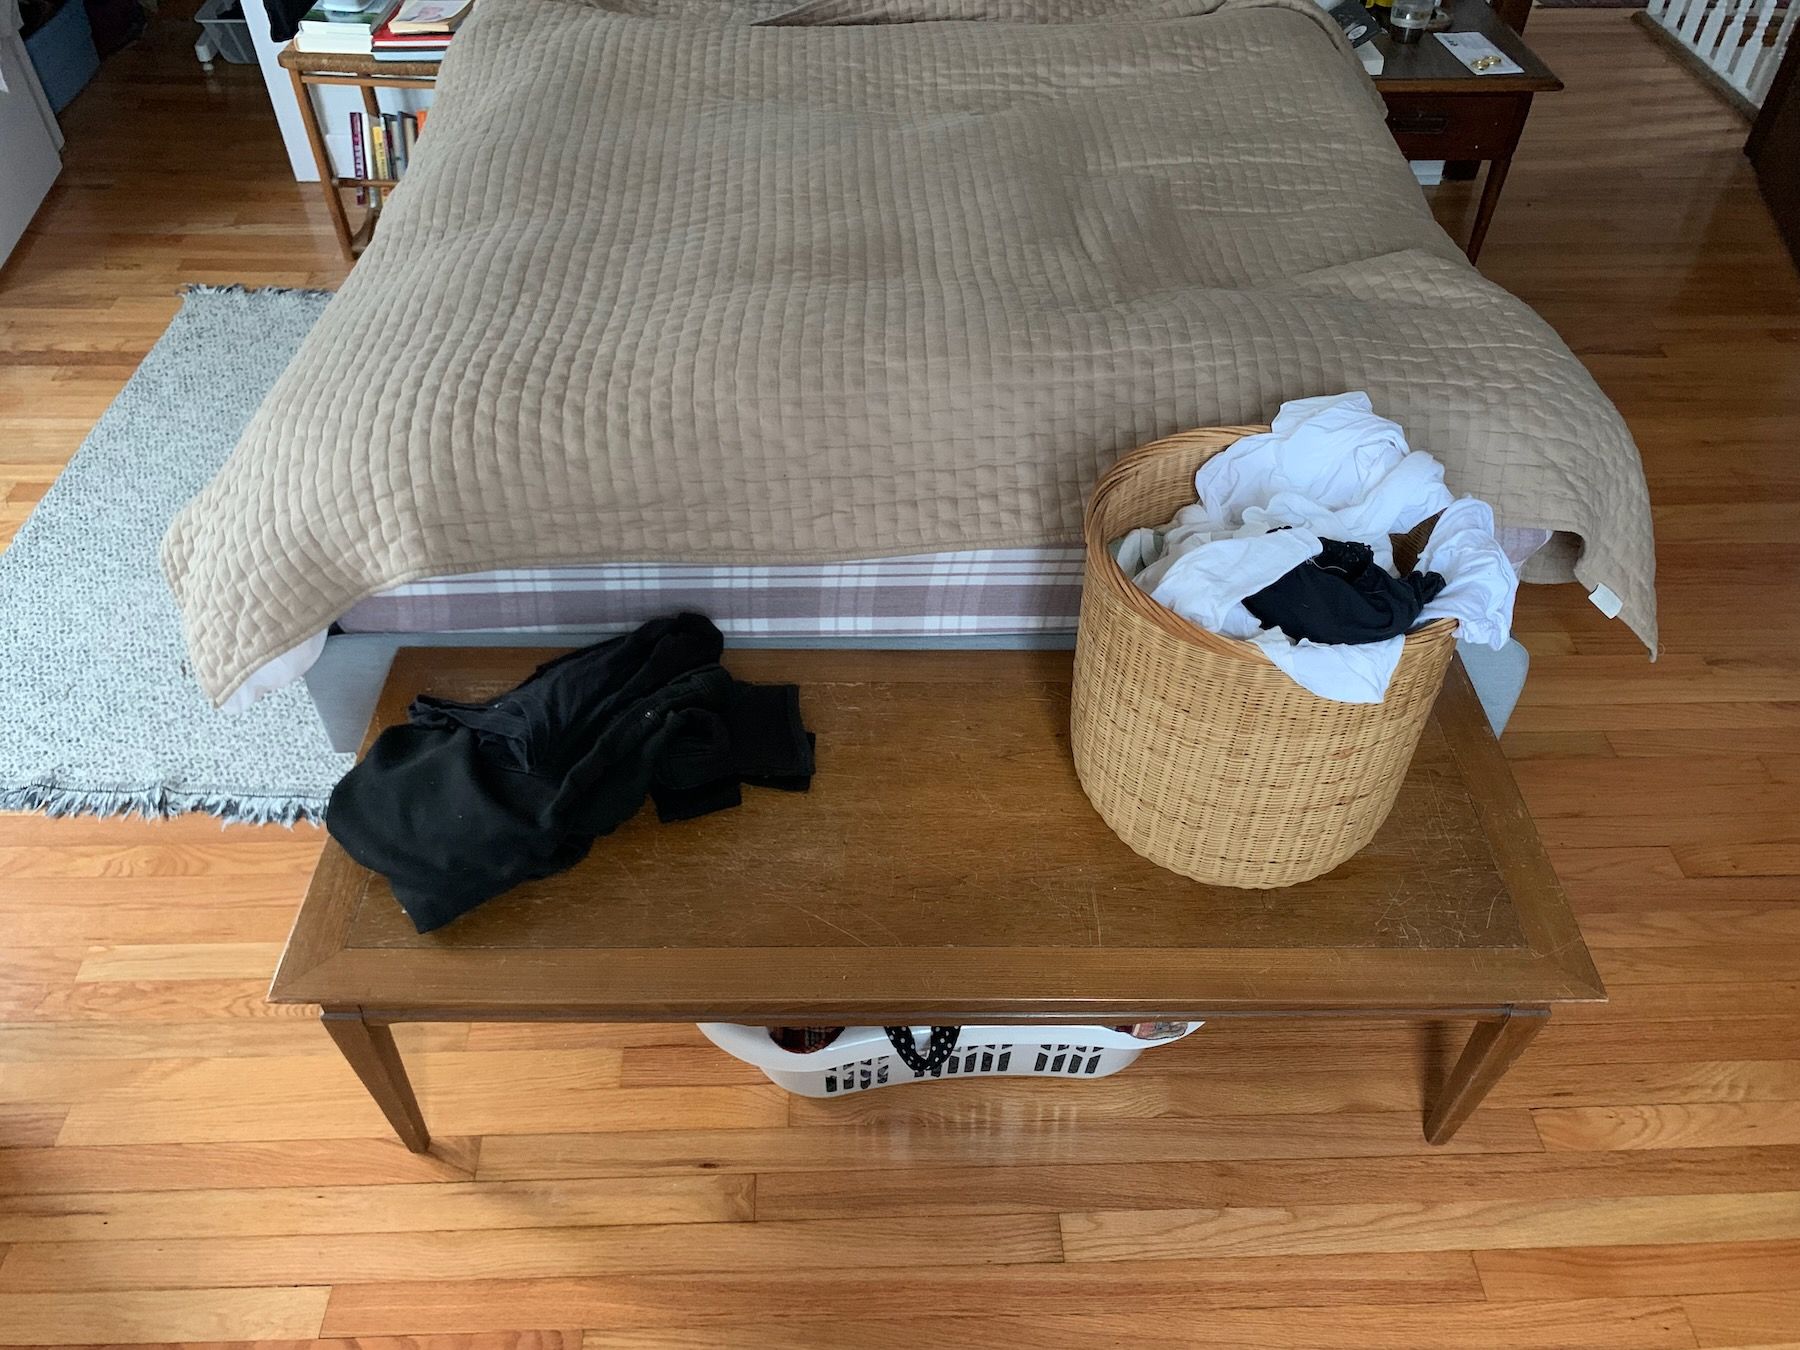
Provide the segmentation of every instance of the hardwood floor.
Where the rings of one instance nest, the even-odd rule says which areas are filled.
[[[1430,1150],[1419,1135],[1423,1088],[1457,1040],[1445,1030],[1309,1023],[1209,1029],[1104,1083],[904,1089],[831,1104],[791,1099],[705,1046],[692,1028],[400,1027],[439,1145],[427,1158],[400,1149],[313,1020],[260,998],[318,844],[313,831],[7,817],[0,830],[0,1343],[245,1342],[470,1350],[633,1346],[1426,1347],[1738,1347],[1800,1344],[1800,556],[1800,287],[1738,151],[1746,128],[1614,11],[1548,11],[1533,17],[1531,38],[1569,88],[1539,100],[1482,260],[1486,271],[1540,308],[1583,354],[1640,439],[1657,505],[1665,654],[1656,665],[1571,589],[1527,591],[1519,622],[1535,671],[1506,745],[1613,994],[1611,1006],[1562,1013],[1450,1149]],[[0,534],[22,519],[175,310],[182,282],[334,285],[342,271],[316,190],[291,183],[254,70],[197,71],[183,23],[160,21],[154,41],[116,58],[67,114],[68,170],[28,242],[0,275]],[[1453,188],[1439,202],[1448,219],[1472,203]]]

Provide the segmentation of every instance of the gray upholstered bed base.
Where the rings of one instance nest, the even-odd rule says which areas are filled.
[[[404,646],[581,646],[606,634],[561,630],[545,634],[464,632],[391,634],[339,634],[329,638],[320,657],[304,679],[335,750],[358,750],[395,652]],[[1529,664],[1528,652],[1515,639],[1500,651],[1459,643],[1459,653],[1497,736],[1503,730],[1523,690]],[[730,638],[729,647],[871,647],[912,649],[977,648],[1067,648],[1073,646],[1073,635],[895,639],[876,641],[835,638]]]

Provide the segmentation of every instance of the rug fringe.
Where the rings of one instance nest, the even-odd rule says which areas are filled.
[[[34,783],[20,788],[0,789],[0,811],[29,811],[57,817],[84,815],[108,818],[133,817],[160,819],[191,813],[211,814],[219,818],[222,826],[230,824],[265,825],[323,824],[324,802],[310,798],[244,796],[225,793],[186,793],[163,787],[131,791],[81,789]]]
[[[241,283],[221,284],[199,283],[186,283],[179,289],[182,296],[203,295],[265,295],[328,299],[336,294],[332,289],[277,286],[249,286]]]

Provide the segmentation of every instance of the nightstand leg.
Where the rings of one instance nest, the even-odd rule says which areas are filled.
[[[353,259],[352,236],[347,216],[327,148],[322,136],[308,86],[304,83],[298,71],[290,70],[290,74],[304,129],[320,175],[320,184],[340,247],[346,259]]]
[[[1435,1145],[1448,1142],[1548,1021],[1549,1009],[1544,1007],[1516,1007],[1497,1017],[1479,1022],[1426,1118],[1425,1135],[1428,1142]]]
[[[1474,263],[1477,259],[1487,232],[1510,166],[1510,156],[1493,160],[1488,166],[1475,217],[1465,251],[1470,262]]]
[[[323,1010],[320,1017],[328,1033],[407,1148],[417,1154],[428,1151],[429,1135],[389,1027],[365,1021],[360,1012]]]

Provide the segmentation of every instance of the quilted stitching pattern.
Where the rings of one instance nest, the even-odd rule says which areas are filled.
[[[214,698],[372,593],[425,575],[608,560],[805,561],[1076,541],[1084,492],[1122,451],[1187,427],[1266,420],[1285,398],[1360,388],[1448,466],[1453,487],[1492,500],[1504,524],[1567,530],[1586,542],[1575,573],[1618,592],[1633,630],[1654,643],[1652,540],[1642,470],[1626,427],[1550,327],[1471,269],[1432,220],[1382,125],[1378,102],[1330,23],[1306,0],[1231,0],[1196,18],[1081,20],[1108,0],[1063,0],[1075,22],[752,23],[766,2],[724,18],[657,17],[568,0],[486,0],[446,60],[431,126],[375,240],[258,412],[224,471],[175,520],[163,552],[201,683]]]

